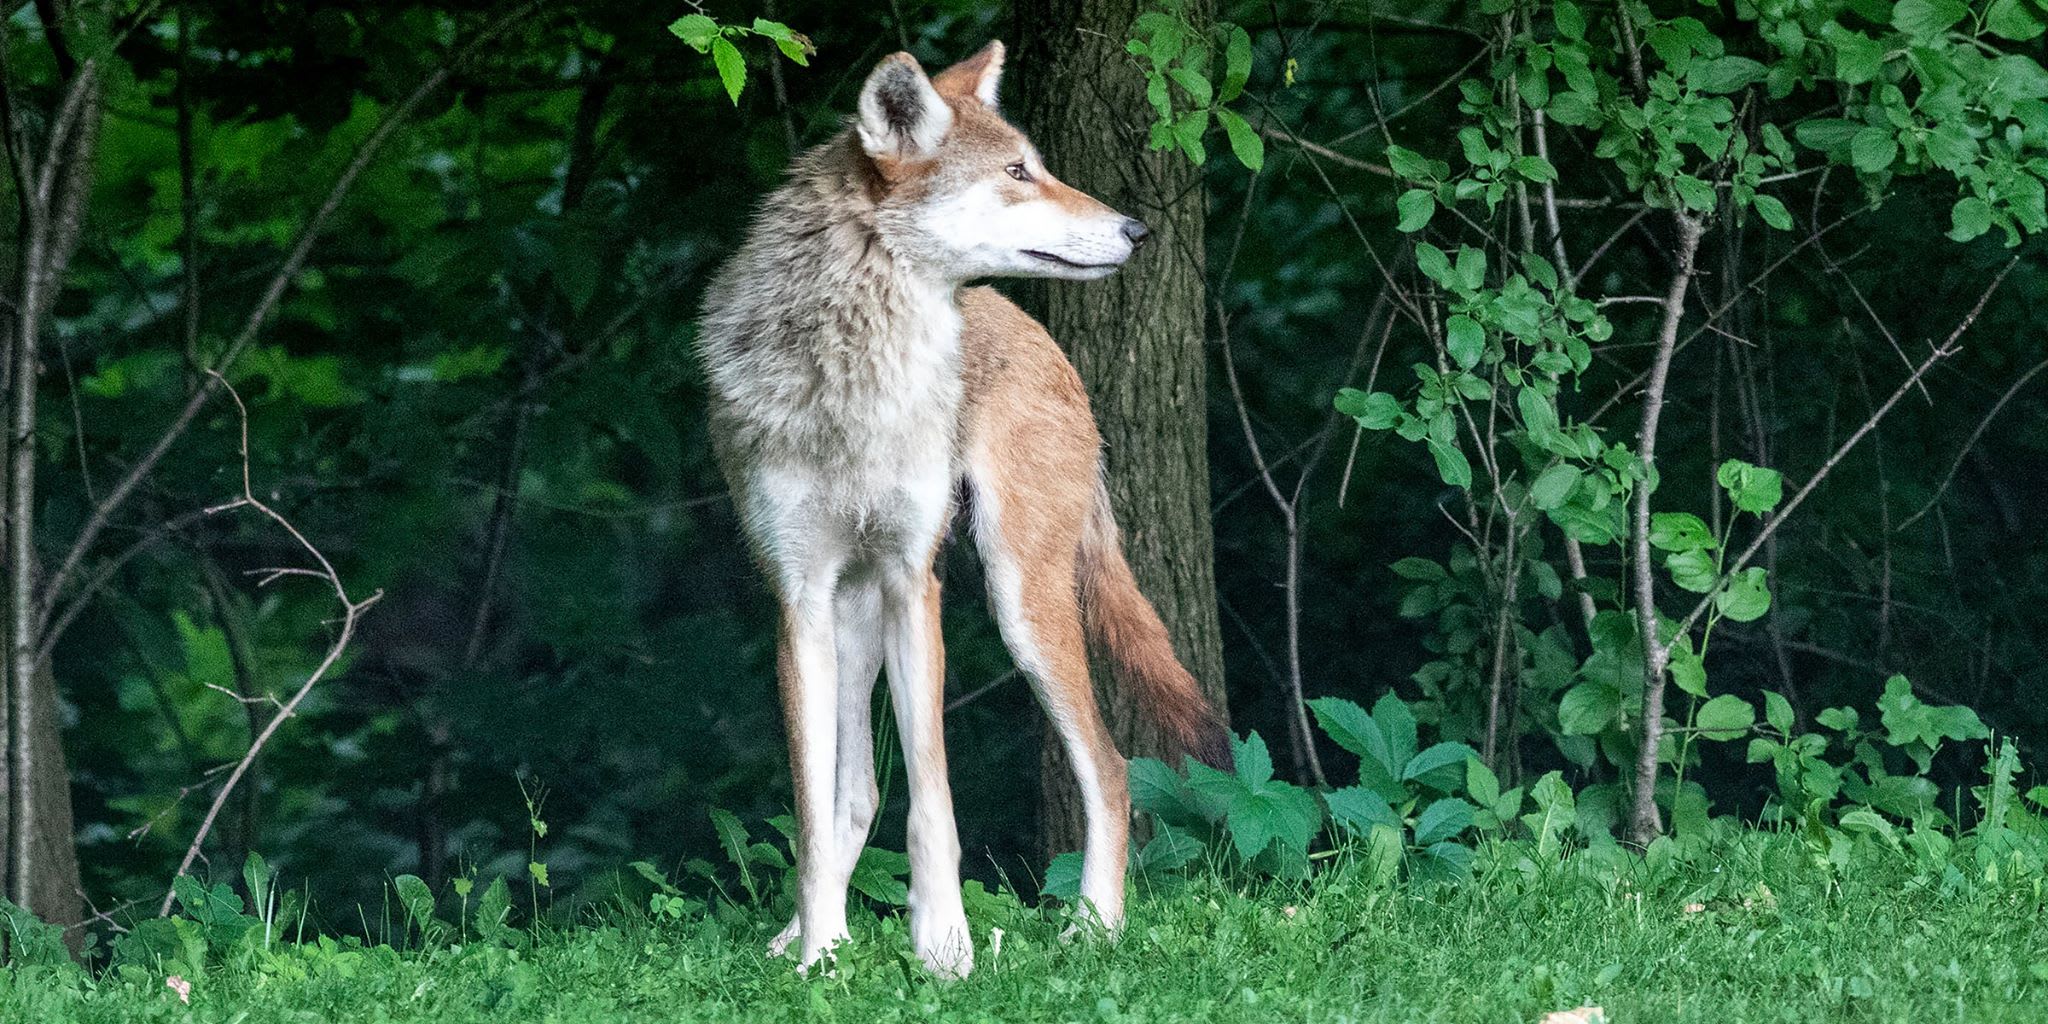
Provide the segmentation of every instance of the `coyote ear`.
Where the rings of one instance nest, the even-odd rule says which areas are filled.
[[[941,95],[951,98],[972,97],[991,109],[996,108],[998,87],[1004,64],[1005,48],[1000,40],[992,40],[980,52],[949,67],[933,78],[933,85]]]
[[[916,158],[931,154],[952,124],[952,112],[914,58],[901,51],[883,59],[865,80],[858,102],[859,117],[858,132],[867,154],[879,158]]]

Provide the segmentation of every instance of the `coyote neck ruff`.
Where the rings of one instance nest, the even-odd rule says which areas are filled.
[[[826,557],[844,561],[843,570],[860,573],[919,567],[928,558],[948,512],[953,444],[961,395],[959,285],[900,249],[885,232],[874,200],[875,174],[850,131],[802,158],[789,183],[770,196],[745,246],[720,275],[707,297],[702,345],[712,387],[714,430],[741,515],[764,561],[779,570],[800,571]],[[786,593],[803,581],[786,577],[775,582]]]
[[[753,550],[780,605],[778,668],[797,816],[797,914],[770,949],[797,943],[808,966],[845,938],[847,886],[878,804],[869,715],[876,676],[886,667],[909,795],[910,935],[920,958],[937,973],[958,977],[972,966],[941,720],[944,682],[937,582],[930,566],[959,484],[969,495],[990,598],[1003,638],[1069,755],[1087,806],[1083,904],[1106,929],[1121,924],[1129,806],[1124,763],[1099,716],[1087,670],[1085,634],[1100,638],[1123,685],[1181,748],[1214,763],[1228,756],[1223,730],[1125,565],[1099,477],[1099,441],[1079,379],[1041,326],[992,291],[959,287],[975,277],[1025,275],[1087,280],[1113,272],[1147,235],[1144,226],[1056,180],[1021,134],[994,111],[1003,48],[997,43],[932,79],[905,53],[886,58],[867,78],[849,131],[803,156],[756,216],[746,243],[708,289],[699,341],[709,380],[712,442]]]

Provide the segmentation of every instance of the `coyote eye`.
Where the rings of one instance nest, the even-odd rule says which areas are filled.
[[[1008,165],[1005,169],[1010,177],[1021,182],[1027,182],[1032,180],[1023,162],[1018,162]]]

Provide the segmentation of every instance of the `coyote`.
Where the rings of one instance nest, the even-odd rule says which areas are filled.
[[[932,78],[905,52],[884,58],[865,80],[849,128],[795,160],[786,183],[762,203],[743,245],[708,287],[699,343],[710,386],[711,440],[754,554],[780,606],[778,669],[798,822],[796,915],[770,947],[777,955],[795,941],[807,967],[845,938],[848,882],[877,806],[869,712],[878,671],[886,667],[909,787],[910,931],[918,956],[937,974],[960,977],[972,968],[942,730],[943,660],[934,554],[964,492],[1002,638],[1048,714],[1075,771],[1087,811],[1082,892],[1087,912],[1110,931],[1121,924],[1129,810],[1125,765],[1099,715],[1089,677],[1083,630],[1098,639],[1125,684],[1185,752],[1212,763],[1228,762],[1227,736],[1125,564],[1100,476],[1100,442],[1079,377],[1042,327],[995,291],[965,282],[998,275],[1090,280],[1112,274],[1147,237],[1147,227],[1052,177],[1024,135],[996,113],[1003,47],[997,42]]]

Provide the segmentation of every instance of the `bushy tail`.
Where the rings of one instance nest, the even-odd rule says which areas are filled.
[[[1162,620],[1138,587],[1123,552],[1106,488],[1097,480],[1094,503],[1080,545],[1078,575],[1085,629],[1109,658],[1118,684],[1134,695],[1143,712],[1160,727],[1177,750],[1215,768],[1229,770],[1232,763],[1230,736],[1197,682],[1178,660]]]

